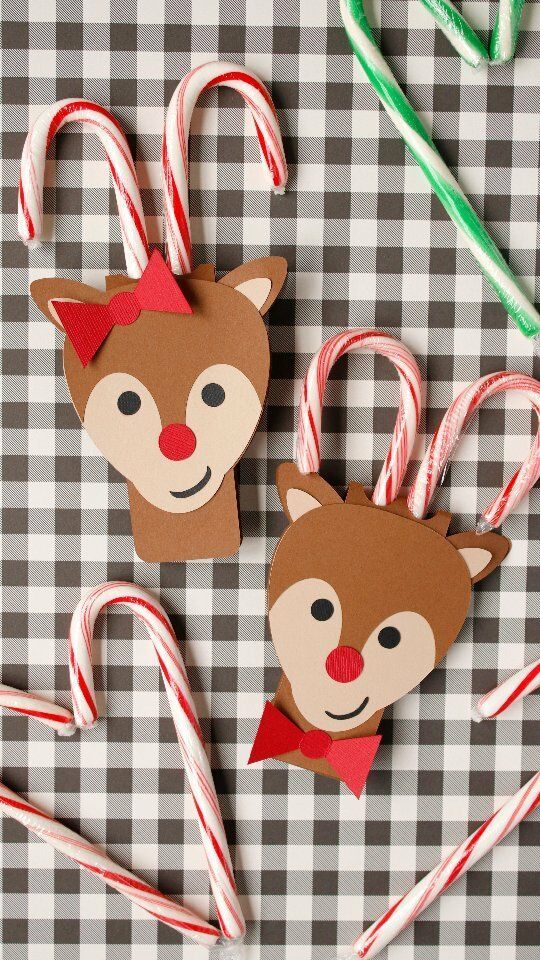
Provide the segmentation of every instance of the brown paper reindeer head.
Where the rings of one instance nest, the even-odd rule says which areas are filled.
[[[31,284],[31,296],[47,318],[65,334],[64,371],[73,403],[85,429],[105,457],[127,479],[136,552],[141,559],[159,562],[233,555],[239,548],[240,534],[234,468],[252,438],[261,416],[269,378],[269,343],[263,318],[280,291],[286,275],[286,261],[279,257],[267,257],[244,264],[216,282],[213,266],[205,265],[180,278],[174,278],[156,250],[139,282],[120,275],[109,278],[105,292],[68,279],[42,279]]]
[[[317,474],[302,475],[293,463],[280,465],[276,480],[281,501],[290,524],[279,541],[271,567],[268,586],[269,619],[272,638],[283,672],[272,707],[266,709],[253,749],[252,760],[269,756],[343,780],[359,795],[380,738],[375,736],[384,709],[417,686],[443,658],[458,635],[466,617],[473,585],[488,576],[502,562],[510,547],[508,539],[491,531],[480,536],[475,532],[446,536],[451,515],[440,512],[426,521],[414,518],[401,497],[388,506],[375,506],[359,485],[351,484],[345,501]]]

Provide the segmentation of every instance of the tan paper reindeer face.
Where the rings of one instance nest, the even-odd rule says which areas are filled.
[[[187,305],[180,313],[147,308],[130,310],[138,283],[126,277],[110,277],[106,293],[70,280],[46,279],[31,284],[32,298],[54,325],[67,334],[64,347],[64,369],[73,404],[87,432],[104,456],[128,481],[136,553],[144,560],[160,561],[232,555],[239,548],[240,536],[233,469],[251,440],[261,415],[269,378],[269,344],[263,317],[277,296],[285,279],[286,261],[272,256],[242,265],[216,283],[213,267],[203,266],[186,276],[174,279],[155,251],[146,270],[156,269],[156,256],[160,259],[157,280],[178,285]],[[91,329],[94,315],[73,312],[74,304],[106,306],[113,317],[108,334],[84,365],[80,345],[70,326],[72,316]]]
[[[279,466],[276,484],[290,524],[278,544],[271,567],[268,586],[268,604],[271,635],[283,672],[273,705],[303,731],[323,731],[332,739],[370,737],[376,732],[384,709],[417,686],[438,664],[458,635],[467,614],[472,586],[498,567],[510,548],[509,540],[498,534],[469,532],[446,537],[451,515],[440,512],[427,521],[413,518],[402,498],[386,507],[374,506],[359,485],[351,485],[345,502],[318,474],[301,475],[296,466],[290,463]],[[306,749],[296,749],[278,758],[336,777],[322,752],[309,741]]]

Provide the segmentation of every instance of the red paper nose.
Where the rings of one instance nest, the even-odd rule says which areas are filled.
[[[328,674],[332,679],[340,683],[348,683],[354,681],[360,676],[364,667],[364,661],[362,655],[354,648],[347,646],[341,646],[333,649],[328,656],[326,660],[325,667]]]
[[[163,455],[169,460],[178,461],[189,458],[193,453],[196,447],[196,438],[194,433],[186,424],[173,423],[163,428],[158,441],[159,447]]]

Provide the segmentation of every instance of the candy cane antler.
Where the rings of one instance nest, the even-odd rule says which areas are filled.
[[[123,130],[111,113],[96,103],[77,99],[67,99],[57,102],[43,111],[32,125],[25,142],[21,162],[18,208],[18,229],[21,239],[30,247],[40,246],[43,228],[43,196],[46,154],[54,136],[68,123],[79,122],[83,129],[96,134],[104,147],[116,195],[128,276],[136,278],[140,277],[149,259],[149,252],[146,229],[138,181],[130,149]]]
[[[252,115],[264,165],[267,169],[274,192],[283,193],[287,179],[287,169],[276,111],[272,100],[261,80],[247,67],[225,62],[210,62],[195,68],[185,76],[176,88],[167,111],[163,141],[162,168],[166,237],[169,263],[175,274],[186,274],[192,269],[192,249],[189,210],[189,175],[188,142],[193,111],[199,97],[205,90],[218,86],[227,86],[238,92],[243,98]]]
[[[304,381],[299,407],[296,457],[299,470],[304,474],[319,471],[321,459],[321,427],[323,399],[330,371],[339,358],[348,353],[366,352],[386,356],[394,365],[400,377],[400,399],[395,429],[382,471],[373,493],[373,501],[378,505],[386,505],[392,502],[398,495],[414,444],[421,412],[421,376],[417,363],[408,349],[394,337],[380,330],[352,328],[329,339],[313,357]]]
[[[195,805],[219,920],[224,937],[228,940],[237,940],[245,935],[245,923],[237,894],[225,832],[203,738],[184,665],[181,658],[173,628],[167,615],[160,605],[145,591],[129,583],[113,582],[98,587],[77,606],[72,620],[69,639],[69,661],[75,719],[79,726],[88,727],[94,724],[98,716],[93,680],[92,661],[92,641],[94,625],[99,613],[108,606],[121,604],[127,606],[146,628],[155,650],[172,713],[179,744]]]
[[[408,497],[409,510],[418,518],[425,517],[436,488],[462,432],[475,412],[486,399],[499,393],[512,390],[520,393],[528,399],[540,420],[540,382],[524,374],[504,371],[482,377],[463,390],[453,402],[444,416],[430,443]],[[482,514],[478,526],[478,532],[485,532],[498,526],[519,503],[540,477],[540,425],[528,455],[522,465]]]

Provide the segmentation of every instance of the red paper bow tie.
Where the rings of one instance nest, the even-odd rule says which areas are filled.
[[[251,763],[279,756],[298,749],[305,757],[313,759],[324,758],[341,779],[358,798],[361,794],[381,740],[380,735],[337,740],[333,740],[327,732],[318,729],[303,731],[272,704],[267,701],[248,762]]]
[[[108,304],[96,304],[65,300],[53,300],[52,305],[60,320],[68,337],[84,367],[92,359],[115,325],[129,325],[135,322],[143,310],[168,313],[191,314],[192,310],[174,277],[159,251],[155,249],[136,287],[131,291],[120,292],[113,296]]]

